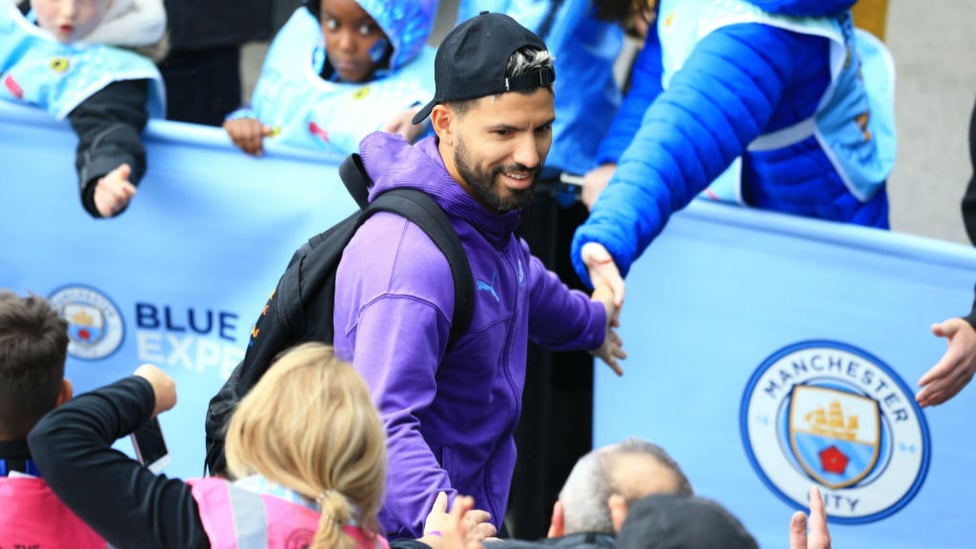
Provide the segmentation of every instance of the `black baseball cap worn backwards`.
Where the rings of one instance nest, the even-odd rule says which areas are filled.
[[[413,123],[418,124],[424,120],[438,103],[467,100],[512,91],[527,90],[548,86],[555,80],[555,73],[551,66],[506,79],[505,73],[509,58],[516,51],[524,47],[547,50],[546,46],[542,39],[507,15],[495,13],[483,12],[457,26],[447,35],[438,48],[435,57],[435,97],[414,116]]]

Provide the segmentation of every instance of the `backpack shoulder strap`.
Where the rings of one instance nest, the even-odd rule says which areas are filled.
[[[368,187],[370,180],[366,173],[361,157],[358,153],[353,153],[346,157],[339,167],[339,173],[340,177],[348,191],[358,205],[360,209],[365,209],[368,205]]]
[[[426,193],[417,189],[397,188],[385,192],[377,197],[366,209],[371,212],[384,211],[399,214],[419,226],[432,240],[448,260],[452,274],[454,286],[455,301],[449,340],[449,345],[453,344],[468,330],[473,314],[474,284],[469,262],[461,241],[442,208]]]

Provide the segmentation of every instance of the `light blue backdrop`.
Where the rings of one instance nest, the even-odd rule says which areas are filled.
[[[719,500],[740,517],[764,547],[787,547],[789,516],[802,505],[816,476],[836,487],[865,474],[861,480],[835,490],[819,482],[827,496],[835,547],[870,548],[973,547],[975,531],[976,486],[971,480],[976,458],[972,417],[976,416],[976,384],[943,406],[920,411],[911,401],[919,379],[944,353],[946,342],[931,335],[930,323],[968,313],[976,280],[976,254],[971,248],[934,240],[699,201],[674,218],[629,274],[621,334],[629,354],[622,380],[603,368],[597,368],[595,399],[595,444],[602,445],[635,435],[660,443],[682,465],[699,494]],[[794,383],[819,391],[828,424],[831,403],[837,401],[847,427],[850,415],[860,415],[859,441],[876,439],[880,448],[873,464],[859,463],[841,429],[818,438],[810,435],[816,406],[790,400]],[[842,474],[830,473],[828,464],[819,462],[818,452],[835,446],[851,459]],[[791,443],[790,424],[798,436],[798,447]],[[870,430],[872,409],[881,412]],[[803,437],[819,446],[803,449]]]
[[[916,381],[942,354],[946,343],[928,334],[929,323],[969,311],[976,274],[976,254],[967,246],[702,202],[679,214],[636,265],[629,278],[622,332],[630,357],[622,380],[597,367],[594,443],[600,445],[637,435],[662,444],[682,464],[700,494],[718,499],[740,516],[764,547],[785,547],[789,516],[814,476],[843,487],[826,489],[836,547],[970,547],[976,528],[970,516],[976,502],[970,470],[976,463],[972,418],[976,413],[976,386],[946,405],[922,412],[910,404]],[[202,473],[204,412],[207,402],[242,354],[251,325],[295,247],[355,208],[335,174],[338,158],[274,148],[255,160],[232,148],[220,130],[154,120],[147,131],[150,170],[129,210],[116,220],[92,220],[81,209],[73,166],[75,138],[68,127],[30,109],[0,103],[0,205],[0,287],[48,296],[72,316],[74,337],[67,371],[79,392],[113,381],[147,360],[165,368],[177,381],[180,404],[161,418],[174,460],[167,473],[189,478]],[[847,441],[842,428],[817,437],[809,433],[817,404],[828,411],[835,400],[848,427],[851,415],[859,415],[860,429]],[[841,473],[825,472],[810,439],[852,459]],[[824,398],[821,403],[790,399],[798,382]]]
[[[88,319],[74,324],[67,374],[81,392],[129,375],[142,362],[154,362],[176,379],[179,402],[174,410],[160,416],[173,461],[166,473],[188,478],[202,474],[204,447],[203,417],[209,400],[242,356],[252,325],[293,252],[308,237],[323,230],[356,208],[336,174],[339,158],[271,148],[263,158],[250,158],[231,146],[222,129],[152,120],[146,133],[149,170],[128,210],[115,220],[94,220],[82,208],[73,167],[75,138],[68,125],[55,122],[43,113],[0,101],[0,164],[3,174],[0,195],[0,287],[47,296],[73,312],[88,312]],[[88,341],[81,339],[80,326],[87,331]],[[117,447],[130,450],[127,440]]]

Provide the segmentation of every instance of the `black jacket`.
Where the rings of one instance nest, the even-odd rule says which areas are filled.
[[[526,541],[511,539],[498,542],[485,547],[492,549],[542,549],[546,548],[561,549],[610,549],[614,547],[615,537],[607,534],[587,532],[572,534],[556,538],[547,538],[536,541]]]
[[[164,0],[172,48],[195,50],[226,46],[240,45],[248,41],[269,39],[271,28],[271,0]]]
[[[136,186],[146,172],[146,153],[140,136],[149,118],[146,106],[150,83],[146,80],[125,80],[111,83],[79,104],[67,117],[79,139],[76,155],[76,168],[79,179],[82,203],[86,211],[94,217],[100,217],[94,205],[94,191],[98,180],[125,162],[133,169],[129,180]]]
[[[976,104],[974,104],[969,127],[969,147],[971,164],[973,169],[973,174],[962,200],[962,205],[963,221],[972,244],[976,245]]]
[[[962,205],[963,221],[970,239],[976,246],[976,104],[974,104],[969,127],[969,142],[970,158],[973,170],[973,174],[962,200]],[[976,329],[976,300],[974,300],[973,306],[969,315],[965,319]]]
[[[144,378],[130,376],[115,383],[75,397],[42,418],[28,436],[30,451],[47,484],[69,508],[114,546],[148,548],[160,547],[205,548],[210,546],[191,488],[182,481],[155,474],[110,446],[115,440],[133,431],[151,416],[155,403],[152,387]],[[104,493],[114,493],[114,498],[103,497]]]
[[[971,324],[975,330],[976,328],[976,298],[974,301],[971,312],[968,316],[963,318]]]

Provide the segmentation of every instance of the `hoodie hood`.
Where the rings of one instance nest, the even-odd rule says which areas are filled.
[[[369,200],[373,201],[379,194],[394,188],[413,188],[429,193],[450,217],[460,219],[472,225],[484,238],[497,247],[506,245],[519,224],[520,218],[518,210],[498,215],[487,210],[464,190],[447,171],[438,149],[435,136],[428,137],[411,146],[401,135],[375,131],[360,142],[360,152],[364,167],[372,182],[369,191]]]
[[[393,49],[389,69],[395,71],[418,56],[425,44],[432,30],[437,10],[437,0],[412,0],[397,2],[386,0],[357,0],[358,4],[377,22],[390,41]]]
[[[745,0],[757,7],[769,13],[800,17],[815,17],[835,15],[842,13],[848,10],[855,4],[857,0]]]
[[[83,38],[83,42],[95,44],[105,44],[126,47],[140,47],[154,45],[163,38],[167,22],[165,9],[162,0],[113,0],[102,21],[93,31]]]

